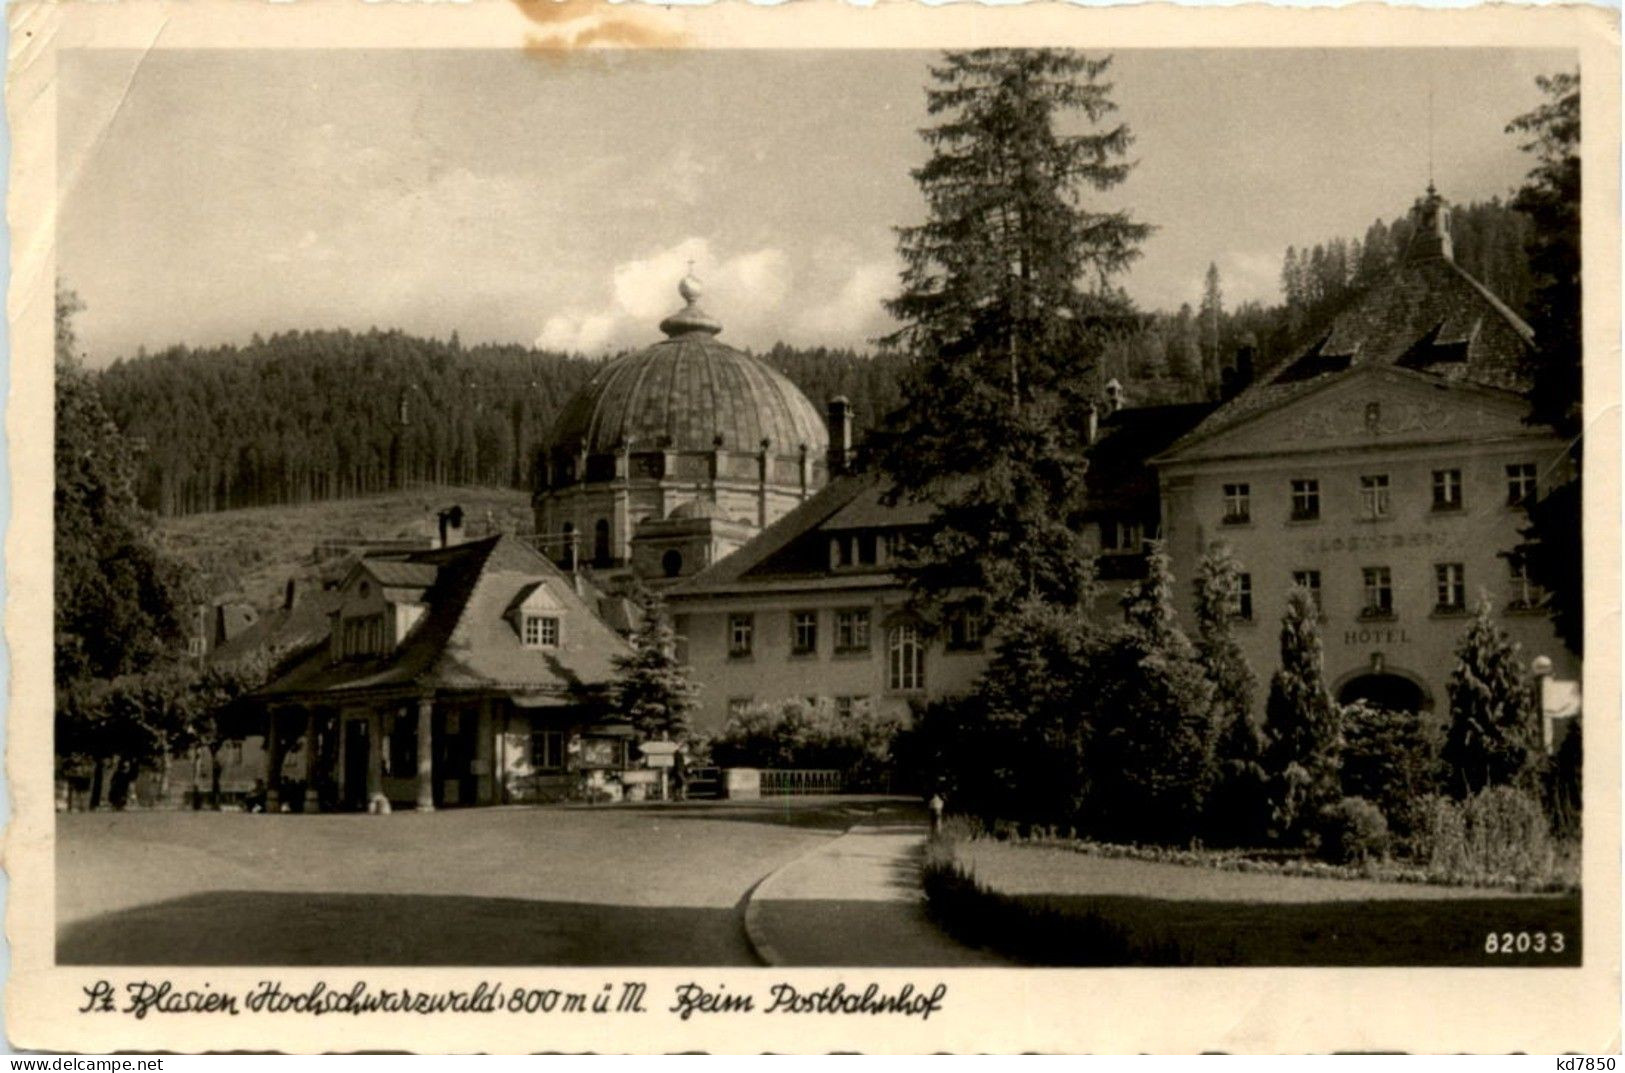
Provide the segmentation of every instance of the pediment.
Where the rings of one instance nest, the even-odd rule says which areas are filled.
[[[1215,414],[1217,427],[1198,430],[1158,460],[1164,464],[1243,456],[1290,454],[1304,451],[1450,443],[1528,434],[1525,402],[1515,393],[1443,380],[1435,376],[1386,366],[1352,370],[1349,374],[1294,392],[1273,405],[1264,405],[1225,424],[1222,410]],[[1263,391],[1280,390],[1276,385],[1264,385]]]

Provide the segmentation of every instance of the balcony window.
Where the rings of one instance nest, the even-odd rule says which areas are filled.
[[[1463,504],[1462,489],[1462,477],[1460,469],[1433,470],[1433,510],[1438,511],[1460,510]]]
[[[1465,611],[1465,603],[1464,566],[1458,563],[1449,563],[1435,565],[1436,595],[1435,611],[1445,613]]]
[[[1368,519],[1388,518],[1391,509],[1389,476],[1383,474],[1362,476],[1360,480],[1361,515]]]
[[[1291,519],[1297,521],[1311,520],[1320,518],[1320,488],[1318,479],[1293,479],[1291,483]]]
[[[1224,524],[1244,524],[1250,521],[1250,485],[1246,483],[1229,483],[1223,485],[1224,512],[1223,519]]]
[[[1361,613],[1362,618],[1392,618],[1393,612],[1391,570],[1387,567],[1368,567],[1363,569],[1364,604]]]

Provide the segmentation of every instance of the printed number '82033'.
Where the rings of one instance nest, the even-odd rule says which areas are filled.
[[[1563,932],[1558,931],[1548,932],[1489,932],[1485,939],[1484,952],[1491,955],[1506,955],[1530,953],[1541,954],[1545,953],[1560,954],[1566,950],[1566,938]]]

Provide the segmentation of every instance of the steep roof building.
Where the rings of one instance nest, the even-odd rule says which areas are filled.
[[[1326,678],[1340,701],[1366,700],[1387,708],[1442,711],[1455,646],[1481,596],[1489,598],[1528,658],[1547,654],[1566,678],[1575,664],[1556,638],[1516,555],[1529,503],[1571,477],[1565,445],[1552,430],[1530,424],[1524,394],[1534,341],[1530,327],[1453,260],[1448,207],[1431,186],[1417,205],[1415,235],[1390,275],[1352,298],[1324,335],[1287,363],[1233,397],[1157,458],[1167,545],[1177,576],[1188,579],[1213,543],[1228,543],[1244,567],[1234,606],[1247,659],[1263,681],[1278,661],[1275,628],[1291,586],[1308,588],[1322,606]],[[1189,586],[1177,590],[1189,615]]]

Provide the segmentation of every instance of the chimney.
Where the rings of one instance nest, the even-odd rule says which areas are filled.
[[[846,396],[837,396],[830,399],[827,405],[828,447],[828,470],[831,477],[847,473],[851,462],[852,442],[850,403]]]
[[[455,505],[438,513],[439,548],[449,547],[463,542],[464,512],[460,506]]]
[[[1409,244],[1405,259],[1411,262],[1440,258],[1453,262],[1453,242],[1450,231],[1450,209],[1430,181],[1425,197],[1418,201],[1415,209],[1416,227]]]
[[[1239,370],[1237,366],[1228,365],[1220,370],[1220,401],[1227,401],[1239,393]]]
[[[1244,342],[1237,350],[1235,362],[1235,386],[1238,393],[1247,389],[1251,384],[1255,375],[1256,353],[1256,347],[1250,342]]]

